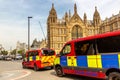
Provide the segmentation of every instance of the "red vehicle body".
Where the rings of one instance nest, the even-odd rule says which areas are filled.
[[[104,79],[108,78],[108,80],[120,80],[120,31],[116,31],[114,32],[110,32],[93,36],[86,37],[82,38],[80,38],[70,41],[65,44],[60,52],[60,54],[56,57],[54,62],[54,66],[56,73],[58,76],[62,76],[66,74],[71,74],[85,76],[97,78]]]
[[[55,51],[51,49],[43,48],[42,49],[36,50],[31,50],[26,52],[26,56],[22,63],[23,68],[29,68],[27,67],[31,68],[35,68],[33,69],[36,70],[36,71],[40,69],[40,68],[51,67],[52,68],[53,67],[53,63],[55,58]]]

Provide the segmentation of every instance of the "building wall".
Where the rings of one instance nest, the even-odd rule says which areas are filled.
[[[100,26],[100,33],[110,32],[118,30],[120,30],[120,12],[116,15],[111,16],[113,17],[107,18],[105,19]]]
[[[47,47],[50,48],[55,49],[58,54],[59,52],[66,42],[74,39],[88,36],[98,34],[104,33],[110,31],[118,30],[120,26],[120,13],[117,15],[113,16],[108,19],[102,21],[100,17],[100,15],[98,11],[97,12],[97,7],[95,7],[95,11],[93,15],[93,20],[87,20],[87,16],[85,12],[85,15],[84,13],[83,20],[81,18],[78,14],[77,11],[77,7],[75,3],[74,8],[74,13],[71,17],[71,14],[69,10],[69,14],[66,12],[62,19],[58,19],[57,17],[57,13],[54,7],[54,4],[52,4],[52,7],[49,14],[47,22]]]

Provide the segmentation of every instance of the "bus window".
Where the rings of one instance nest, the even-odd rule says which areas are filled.
[[[76,42],[75,45],[75,52],[76,56],[79,55],[93,55],[95,53],[93,43],[92,41],[88,41],[82,42],[78,41],[80,42]]]
[[[101,53],[109,53],[116,52],[120,52],[120,44],[119,46],[120,42],[120,36],[116,36],[112,37],[108,37],[100,39],[97,39],[97,44],[98,52]]]

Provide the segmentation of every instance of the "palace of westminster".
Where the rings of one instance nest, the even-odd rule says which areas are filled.
[[[66,42],[74,39],[84,37],[93,35],[100,34],[107,32],[115,31],[116,30],[120,30],[120,11],[117,15],[113,15],[109,18],[104,19],[106,20],[101,20],[100,14],[99,13],[97,9],[97,7],[95,7],[95,11],[93,15],[93,20],[88,20],[87,17],[86,13],[84,13],[83,19],[81,18],[77,12],[77,7],[75,3],[74,6],[74,13],[72,16],[70,10],[69,13],[66,12],[62,19],[58,19],[56,9],[55,11],[54,4],[52,4],[52,7],[50,11],[49,10],[49,15],[47,21],[47,40],[42,40],[40,43],[40,48],[44,47],[51,48],[57,51],[56,52],[56,53],[60,53],[59,52],[63,46]],[[34,40],[33,43],[34,43],[38,41]]]

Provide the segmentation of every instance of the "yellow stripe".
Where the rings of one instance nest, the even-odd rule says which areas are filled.
[[[90,55],[88,56],[87,57],[88,67],[95,68],[97,68],[96,59],[96,55]]]
[[[60,58],[55,58],[54,64],[56,64],[54,65],[60,64]]]
[[[41,59],[40,58],[39,56],[36,56],[36,61]]]
[[[118,54],[118,55],[119,67],[120,69],[120,54]]]
[[[46,59],[43,61],[48,62],[49,58],[49,56],[46,56]]]
[[[42,55],[42,60],[40,61],[44,62],[44,59],[47,57],[43,56]]]
[[[70,56],[67,56],[67,64],[68,66],[72,66],[72,63],[71,65],[72,61]]]
[[[32,61],[32,56],[31,57],[30,55],[29,60]]]
[[[102,66],[101,55],[97,55],[97,60],[98,68],[102,68]]]
[[[68,56],[67,59],[67,65],[70,66],[77,66],[77,61],[75,57],[76,56]]]
[[[77,61],[75,57],[77,56],[73,56],[72,58],[73,62],[73,66],[77,66]]]

